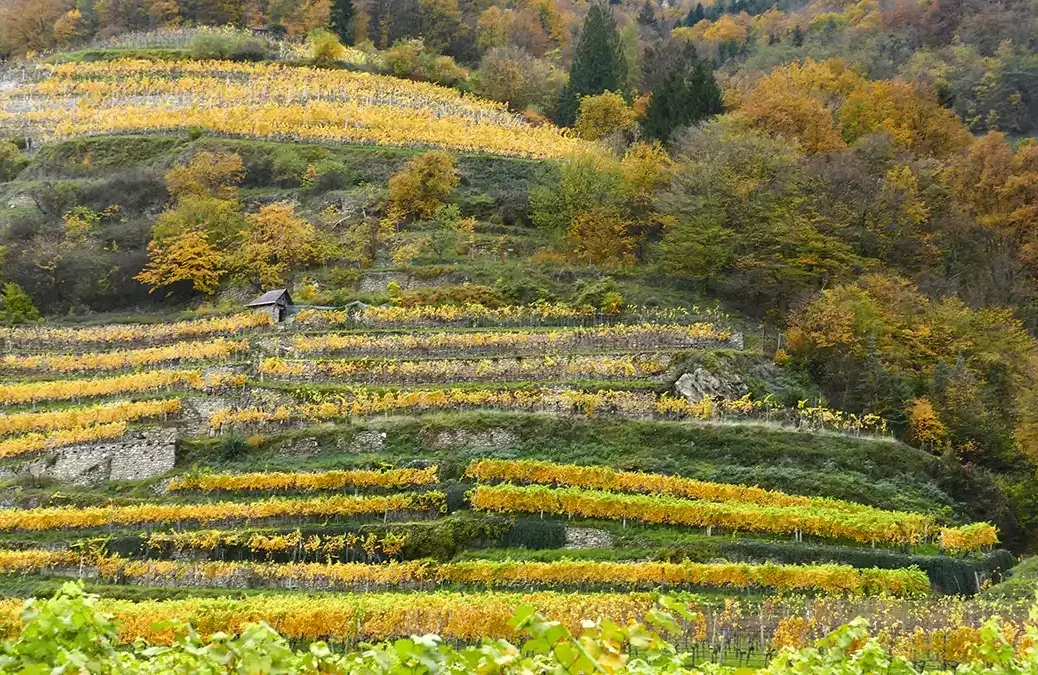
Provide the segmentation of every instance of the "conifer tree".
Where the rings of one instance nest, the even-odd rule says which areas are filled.
[[[655,10],[653,9],[652,0],[645,0],[639,12],[637,19],[638,24],[644,27],[648,27],[655,26],[656,22]]]
[[[351,28],[351,24],[354,14],[353,4],[351,0],[333,0],[331,6],[331,27],[334,33],[345,43],[351,43],[353,37]]]
[[[795,47],[802,47],[804,40],[804,34],[800,24],[796,24],[792,32],[792,42]]]
[[[618,91],[626,96],[627,66],[616,24],[609,7],[597,1],[592,3],[584,22],[580,39],[576,48],[570,71],[570,79],[560,99],[556,115],[557,122],[570,127],[575,120],[580,98],[587,95],[593,95],[608,91]]]
[[[715,80],[711,66],[698,57],[694,46],[686,44],[674,62],[662,83],[652,94],[652,98],[642,124],[643,130],[650,137],[665,143],[676,128],[694,124],[706,117],[723,112],[722,92]]]
[[[701,2],[698,2],[693,9],[689,11],[684,22],[684,26],[693,26],[706,18],[705,11]]]
[[[10,324],[16,324],[40,320],[40,315],[31,298],[18,284],[12,282],[4,283],[0,296],[0,304],[2,308],[0,312],[0,320]]]

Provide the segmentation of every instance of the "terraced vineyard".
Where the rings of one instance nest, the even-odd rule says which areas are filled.
[[[538,158],[556,157],[594,147],[550,125],[534,127],[501,104],[461,94],[455,89],[378,75],[273,64],[247,64],[217,61],[176,62],[124,60],[115,62],[71,64],[44,67],[33,80],[0,90],[0,125],[57,138],[118,133],[144,133],[196,128],[233,136],[365,144],[442,147],[460,151]]]
[[[860,614],[874,617],[874,632],[898,652],[922,662],[953,663],[963,658],[985,618],[998,612],[1008,624],[1023,625],[1025,606],[985,604],[971,596],[990,575],[1013,564],[991,523],[967,521],[964,508],[942,492],[934,457],[891,440],[879,420],[758,398],[689,401],[672,386],[692,355],[739,352],[743,337],[728,326],[688,315],[636,310],[612,319],[561,305],[549,308],[308,312],[281,326],[256,313],[163,325],[4,329],[0,367],[0,453],[10,482],[19,486],[16,507],[0,511],[0,566],[8,596],[46,592],[65,578],[82,578],[109,597],[102,606],[122,620],[122,638],[170,639],[153,620],[177,615],[209,633],[264,618],[287,637],[345,644],[428,631],[465,641],[512,634],[507,622],[514,606],[528,600],[568,625],[601,613],[619,620],[645,615],[655,589],[686,594],[698,613],[686,629],[683,645],[704,659],[758,665],[782,646],[815,638]],[[0,603],[0,623],[13,631],[20,603]]]

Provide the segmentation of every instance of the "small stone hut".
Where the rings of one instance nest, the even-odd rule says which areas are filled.
[[[276,289],[264,293],[254,300],[245,305],[250,311],[269,314],[275,322],[283,322],[287,317],[289,308],[294,304],[287,290],[288,289]]]

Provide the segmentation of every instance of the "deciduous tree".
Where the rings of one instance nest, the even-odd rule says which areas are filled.
[[[424,153],[409,161],[405,167],[390,178],[388,185],[388,199],[390,210],[402,217],[430,218],[459,184],[459,179],[455,170],[453,157],[446,151],[431,151]]]
[[[234,255],[235,266],[243,276],[258,283],[262,287],[274,287],[283,285],[287,273],[307,263],[319,261],[321,257],[313,225],[296,214],[294,205],[287,202],[280,202],[262,207],[258,213],[247,216],[247,225],[242,234],[241,246]]]
[[[575,126],[575,130],[580,137],[590,140],[599,140],[617,133],[623,134],[634,125],[633,111],[621,95],[616,92],[604,92],[600,94],[586,96],[581,99]]]
[[[165,175],[168,191],[175,201],[185,196],[212,197],[225,200],[236,199],[238,194],[238,187],[245,176],[245,166],[240,156],[235,153],[216,153],[205,151],[198,153],[185,164],[176,164]]]
[[[219,288],[220,279],[225,272],[225,256],[210,244],[207,233],[200,230],[190,230],[162,240],[150,242],[148,246],[149,260],[146,266],[135,278],[142,283],[151,287],[150,292],[179,283],[189,283],[194,291],[210,295]]]

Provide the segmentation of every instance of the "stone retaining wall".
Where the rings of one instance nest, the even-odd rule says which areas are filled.
[[[29,475],[39,478],[51,478],[76,484],[98,483],[110,480],[138,480],[165,473],[174,467],[177,429],[160,427],[129,431],[124,437],[111,442],[84,444],[59,449],[11,470],[16,475]]]

